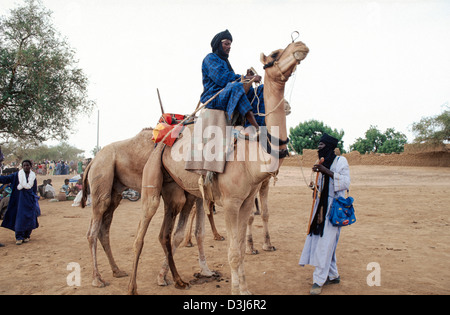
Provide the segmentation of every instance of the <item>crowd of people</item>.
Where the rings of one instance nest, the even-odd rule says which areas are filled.
[[[77,174],[81,174],[85,165],[80,159],[78,162],[72,161],[74,160],[68,161],[61,160],[57,161],[53,160],[53,161],[46,160],[44,161],[37,162],[34,168],[35,172],[41,175],[62,175]]]

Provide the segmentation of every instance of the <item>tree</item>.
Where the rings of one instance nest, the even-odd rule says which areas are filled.
[[[349,146],[351,150],[355,150],[363,154],[367,152],[382,153],[398,153],[404,151],[404,146],[407,142],[407,138],[406,135],[400,132],[396,132],[394,128],[389,128],[383,133],[375,126],[371,126],[365,133],[365,138],[358,138],[353,145]]]
[[[3,146],[5,155],[9,161],[15,161],[19,163],[25,158],[37,162],[47,160],[63,160],[67,161],[72,160],[77,160],[81,158],[80,156],[84,151],[73,146],[64,141],[55,146],[48,146],[44,144],[37,145],[21,140],[16,141],[12,141]]]
[[[89,113],[94,104],[87,96],[88,81],[82,70],[77,67],[77,63],[74,59],[74,52],[67,43],[56,31],[51,24],[51,12],[44,8],[39,0],[25,0],[25,5],[11,10],[9,17],[0,17],[0,138],[6,139],[10,137],[18,139],[41,141],[52,139],[62,140],[67,139],[71,124],[80,113]]]
[[[290,129],[290,140],[292,145],[297,153],[302,154],[304,149],[317,149],[321,136],[326,133],[338,139],[339,140],[338,147],[343,154],[345,152],[343,148],[343,143],[342,139],[344,135],[344,130],[338,131],[328,126],[324,125],[324,123],[316,120],[311,120],[300,124],[296,127]]]
[[[413,123],[412,130],[416,137],[413,142],[419,143],[424,142],[428,142],[436,144],[442,143],[450,141],[450,110],[446,109],[444,112],[439,115],[430,117],[425,117],[421,119],[418,123]]]

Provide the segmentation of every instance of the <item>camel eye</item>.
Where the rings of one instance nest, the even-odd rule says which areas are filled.
[[[278,57],[279,53],[280,52],[275,52],[270,56],[274,59],[276,59]]]

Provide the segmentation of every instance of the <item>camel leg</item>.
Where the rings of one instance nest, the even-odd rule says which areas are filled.
[[[270,177],[269,179],[264,181],[261,186],[259,193],[261,202],[262,213],[261,216],[263,223],[264,242],[263,246],[263,250],[266,251],[275,251],[276,249],[275,247],[271,245],[271,243],[268,224],[269,222],[268,196],[269,191],[269,187]]]
[[[180,245],[185,238],[184,236],[186,227],[191,220],[192,216],[192,209],[193,201],[188,197],[187,201],[182,210],[179,216],[177,227],[173,237],[173,246],[172,244],[173,252],[173,256],[175,253],[175,251]],[[170,284],[166,277],[169,270],[169,265],[166,258],[160,270],[157,281],[159,286],[166,286]]]
[[[183,246],[186,247],[192,247],[194,246],[192,242],[192,231],[194,219],[196,215],[196,211],[191,211],[187,223],[188,229],[185,230],[185,233]]]
[[[254,221],[254,215],[256,215],[252,212],[251,212],[249,217],[247,225],[246,242],[246,254],[254,255],[259,254],[258,250],[255,249],[252,235],[252,225]]]
[[[113,257],[111,248],[110,243],[110,238],[109,234],[110,228],[112,222],[114,210],[117,208],[122,198],[122,194],[116,191],[112,194],[111,198],[111,202],[109,206],[107,211],[103,214],[103,218],[98,237],[106,254],[111,267],[113,273],[113,277],[117,278],[126,277],[127,273],[119,269]]]
[[[93,277],[92,286],[102,288],[109,284],[104,280],[102,278],[98,269],[97,258],[97,241],[99,238],[109,261],[114,276],[123,274],[115,262],[112,253],[109,240],[109,229],[111,224],[113,213],[120,202],[120,199],[114,198],[98,198],[93,204],[93,212],[87,236],[93,264]]]
[[[92,286],[100,288],[104,287],[109,284],[103,280],[98,269],[97,258],[97,241],[100,228],[102,221],[102,213],[99,213],[99,211],[96,211],[97,207],[93,207],[93,214],[91,218],[89,229],[87,235],[88,242],[91,254],[92,261],[93,265],[93,273],[92,278],[93,276]]]
[[[187,289],[191,286],[182,280],[175,266],[174,257],[175,248],[172,249],[171,237],[176,217],[186,203],[186,197],[184,192],[176,183],[172,182],[173,183],[166,184],[162,192],[165,208],[165,214],[159,237],[159,240],[165,253],[167,262],[171,271],[174,282],[177,289]],[[190,208],[193,206],[190,203]]]
[[[214,274],[207,265],[206,261],[206,257],[204,251],[204,247],[205,225],[205,216],[204,205],[209,207],[212,203],[203,200],[199,198],[196,202],[196,213],[197,211],[196,220],[196,225],[195,234],[197,242],[199,254],[199,264],[201,269],[200,274],[203,276],[210,277]]]
[[[128,294],[137,294],[137,284],[136,280],[137,274],[137,270],[139,259],[144,243],[144,238],[151,220],[159,207],[161,190],[162,190],[163,176],[161,169],[161,153],[162,147],[160,144],[151,154],[143,170],[142,187],[141,198],[142,196],[142,213],[133,247],[134,253],[133,267],[128,288]]]
[[[245,278],[245,274],[243,262],[245,254],[245,237],[248,223],[248,219],[254,202],[254,194],[250,194],[252,195],[243,202],[238,199],[227,200],[224,204],[226,227],[227,225],[227,235],[229,242],[228,258],[231,270],[232,288],[232,295],[241,294],[251,294],[248,290],[247,284]]]
[[[261,214],[258,201],[258,200],[257,196],[255,199],[255,203],[256,211],[255,210],[254,215],[259,215]]]
[[[214,235],[214,240],[223,241],[225,240],[225,238],[219,234],[216,228],[213,215],[214,215],[214,204],[213,202],[209,202],[208,208],[209,210],[208,215],[207,215],[209,220],[213,235]]]

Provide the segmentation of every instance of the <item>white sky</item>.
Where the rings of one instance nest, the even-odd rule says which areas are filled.
[[[345,130],[344,145],[346,149],[372,125],[376,125],[382,132],[391,127],[406,134],[412,142],[411,123],[419,121],[422,117],[440,114],[450,97],[450,1],[418,0],[414,1],[314,0],[228,0],[224,1],[206,0],[42,0],[43,5],[53,12],[53,24],[75,50],[79,65],[90,79],[89,96],[98,104],[91,115],[74,122],[74,133],[68,142],[81,149],[89,156],[97,141],[97,110],[100,110],[100,146],[132,137],[145,127],[155,126],[161,114],[156,89],[159,88],[166,112],[189,114],[194,111],[202,91],[201,62],[210,50],[210,41],[216,33],[228,28],[234,37],[229,61],[237,73],[243,73],[252,65],[262,76],[264,72],[258,56],[289,45],[292,31],[299,31],[301,40],[310,48],[310,53],[297,69],[295,80],[288,81],[286,97],[292,106],[292,113],[287,120],[289,128],[311,119],[322,121],[332,128]],[[24,2],[14,0],[0,0],[0,16]]]

